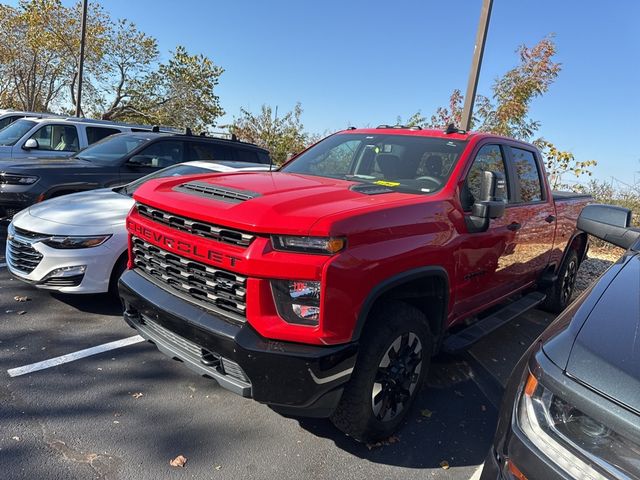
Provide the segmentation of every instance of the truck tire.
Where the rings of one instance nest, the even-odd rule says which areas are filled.
[[[336,427],[355,439],[364,442],[373,442],[388,438],[398,427],[407,414],[425,379],[433,350],[433,339],[424,315],[414,307],[402,302],[390,302],[382,305],[371,314],[360,340],[360,350],[352,376],[345,388],[340,402],[331,419]]]
[[[547,296],[542,305],[543,309],[552,313],[560,313],[569,305],[573,293],[579,265],[578,255],[576,249],[570,248],[562,264],[558,273],[558,277],[554,284],[545,291]]]

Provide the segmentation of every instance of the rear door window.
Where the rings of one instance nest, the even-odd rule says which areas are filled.
[[[54,125],[49,124],[44,126],[35,132],[31,138],[38,142],[38,149],[48,151],[62,151],[77,152],[79,148],[78,134],[75,126],[61,125],[54,124]]]
[[[112,128],[96,127],[87,127],[86,130],[88,144],[90,145],[111,135],[115,134],[120,133],[120,130]]]
[[[528,203],[542,201],[543,198],[539,167],[535,159],[535,154],[531,151],[513,147],[510,147],[513,159],[513,164],[519,188],[519,202],[524,203]]]
[[[230,161],[234,160],[232,149],[224,145],[217,144],[212,142],[189,142],[190,157],[189,160],[219,160],[217,161],[225,160]]]
[[[236,152],[237,160],[243,162],[259,163],[259,158],[257,152],[253,150],[243,149],[237,149]]]

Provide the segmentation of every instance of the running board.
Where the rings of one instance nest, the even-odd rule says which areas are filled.
[[[442,347],[442,351],[448,353],[457,353],[465,350],[484,337],[544,301],[546,297],[543,293],[535,292],[529,294],[514,302],[509,304],[505,307],[491,315],[473,324],[456,334],[448,336],[444,341]]]

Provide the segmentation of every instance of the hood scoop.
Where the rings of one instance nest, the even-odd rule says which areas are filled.
[[[391,193],[395,191],[385,186],[370,184],[357,184],[359,185],[354,185],[349,189],[352,191],[368,195],[374,195],[386,193]]]
[[[206,182],[194,181],[175,186],[173,190],[179,192],[231,203],[240,203],[260,196],[260,194],[256,192],[241,190],[225,187],[216,186]]]

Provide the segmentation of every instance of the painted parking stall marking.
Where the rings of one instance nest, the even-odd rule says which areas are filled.
[[[6,370],[10,377],[15,377],[42,370],[67,363],[108,351],[124,347],[146,341],[140,335],[134,336],[92,347],[46,360],[23,366]]]

